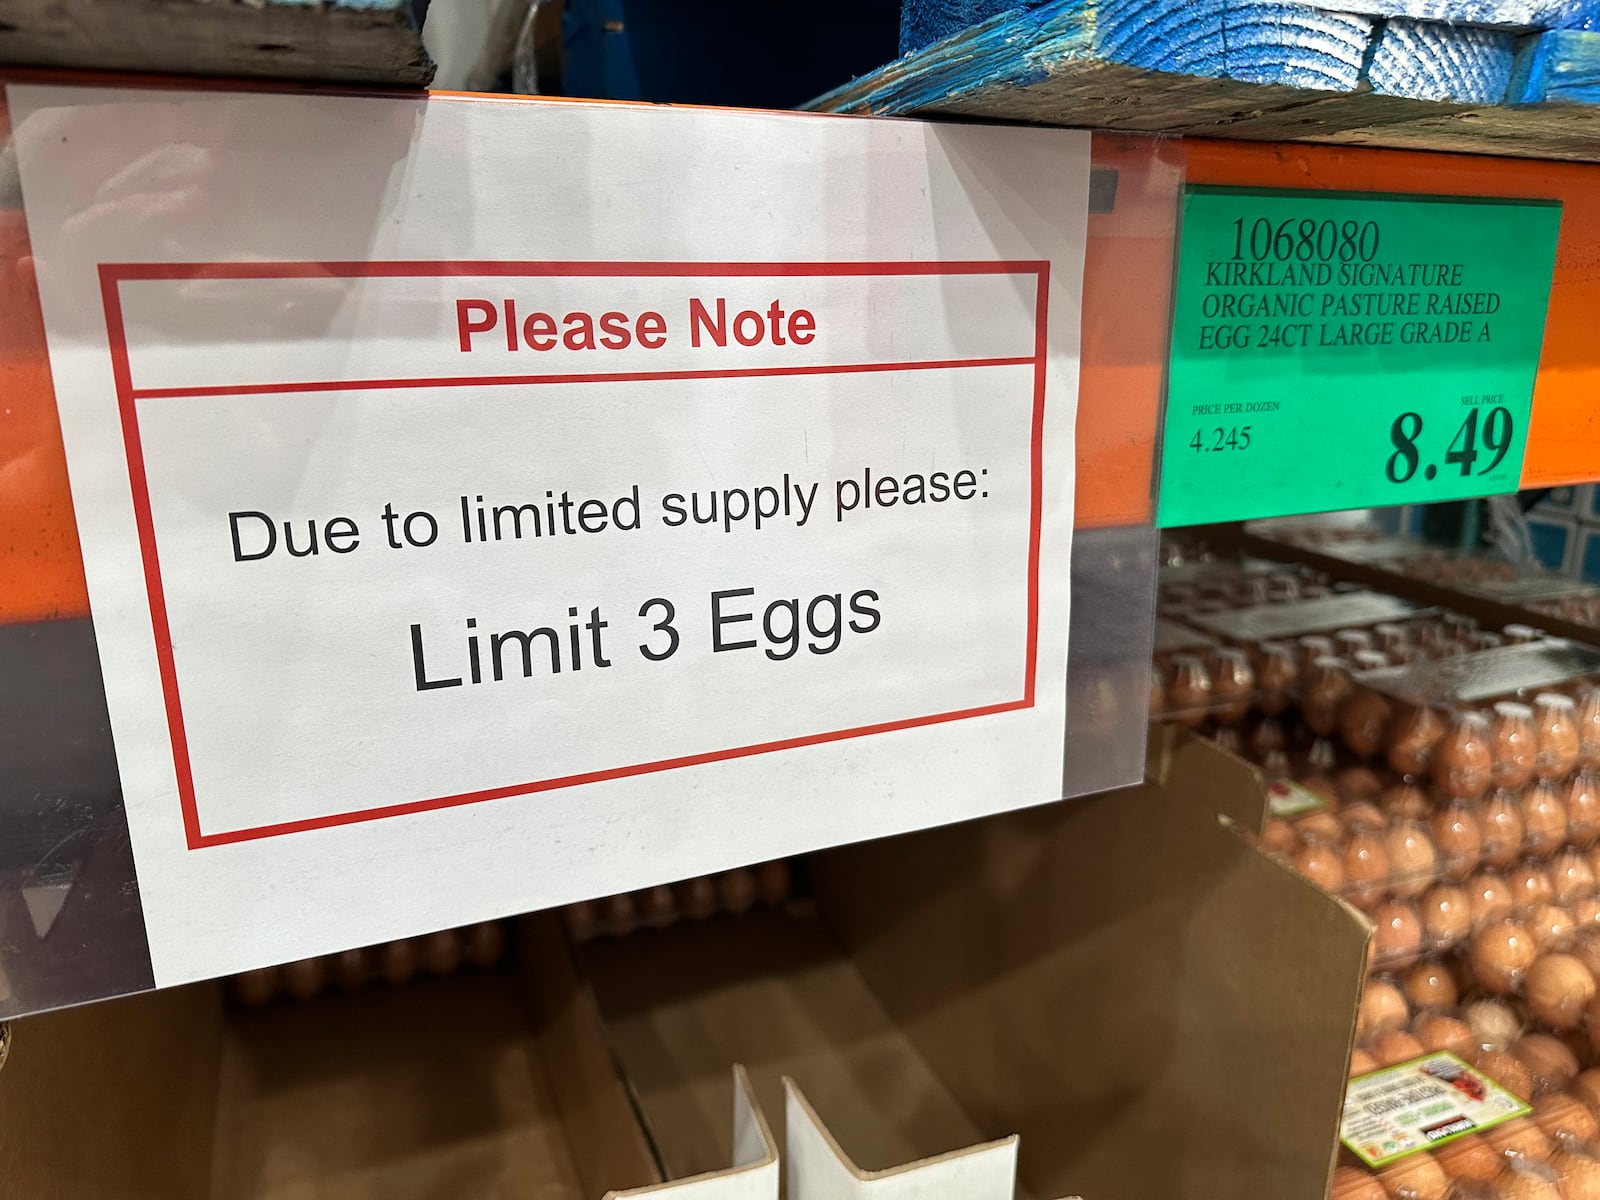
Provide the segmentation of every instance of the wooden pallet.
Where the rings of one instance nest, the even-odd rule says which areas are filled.
[[[1600,31],[1577,29],[1529,35],[1472,26],[1422,27],[1410,19],[1339,13],[1305,3],[1239,3],[1235,1],[1090,3],[1053,1],[1001,13],[932,43],[811,103],[818,111],[957,115],[1084,127],[1275,141],[1314,141],[1600,162]]]
[[[435,70],[421,43],[421,24],[428,0],[0,0],[0,64],[63,68],[424,87]]]

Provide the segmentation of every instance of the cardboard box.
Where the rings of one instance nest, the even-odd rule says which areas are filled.
[[[567,961],[562,955],[523,956],[545,967],[527,972],[527,990],[511,972],[465,971],[444,979],[419,977],[395,989],[377,985],[351,995],[325,994],[303,1004],[284,999],[257,1011],[229,1006],[217,984],[197,985],[30,1018],[18,1024],[13,1052],[0,1078],[0,1196],[29,1200],[416,1200],[458,1196],[502,1200],[594,1200],[608,1189],[650,1184],[660,1176],[607,1055],[585,993],[550,967]]]
[[[244,1011],[225,1004],[216,985],[201,985],[27,1019],[0,1082],[0,1195],[45,1199],[367,1200],[465,1196],[568,1200],[726,1168],[735,1155],[732,1065],[746,1064],[758,1103],[781,1142],[790,1076],[861,1177],[1020,1133],[1019,1197],[1320,1200],[1327,1189],[1371,925],[1357,911],[1255,850],[1240,833],[1263,822],[1266,796],[1253,769],[1197,737],[1162,728],[1153,735],[1149,782],[1136,788],[816,855],[805,864],[817,901],[590,942],[573,957],[548,917],[527,917],[518,929],[520,974],[473,972]]]
[[[1149,782],[1137,788],[820,854],[809,860],[818,912],[761,913],[588,944],[579,956],[619,1063],[669,1174],[727,1162],[727,1066],[745,1062],[765,1110],[781,1112],[781,1077],[793,1076],[849,1155],[864,1168],[882,1168],[998,1136],[1021,1134],[1019,1195],[1045,1197],[1318,1200],[1327,1193],[1371,925],[1355,910],[1255,850],[1239,834],[1262,823],[1267,799],[1253,768],[1194,737],[1167,729],[1153,730]]]

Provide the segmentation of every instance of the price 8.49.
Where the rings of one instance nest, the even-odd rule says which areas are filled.
[[[1209,430],[1197,429],[1188,444],[1197,453],[1206,453],[1233,450],[1248,450],[1251,443],[1251,425],[1227,427],[1214,427]]]
[[[1493,457],[1476,475],[1488,475],[1503,461],[1514,440],[1514,423],[1512,414],[1506,407],[1498,406],[1487,412],[1480,423],[1480,409],[1471,408],[1452,439],[1443,460],[1446,465],[1458,466],[1460,476],[1469,476],[1482,453],[1492,451]],[[1422,460],[1417,443],[1423,431],[1424,423],[1421,414],[1403,411],[1391,423],[1390,438],[1394,451],[1386,462],[1386,476],[1392,484],[1408,483],[1417,473]],[[1422,467],[1423,478],[1432,481],[1440,469],[1433,462]],[[1479,447],[1480,431],[1482,435],[1482,451]]]

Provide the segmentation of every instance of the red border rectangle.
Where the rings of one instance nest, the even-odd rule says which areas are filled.
[[[777,263],[388,261],[366,262],[100,264],[99,268],[107,331],[153,629],[187,844],[195,849],[446,808],[1033,707],[1037,668],[1040,548],[1043,486],[1042,445],[1046,377],[1048,261],[944,262]],[[1023,696],[1018,700],[447,796],[209,834],[201,831],[173,653],[137,414],[138,400],[174,396],[218,396],[334,390],[552,383],[895,371],[1028,364],[1035,366],[1030,452],[1031,478],[1027,647]],[[133,386],[120,293],[120,282],[140,280],[427,277],[453,276],[556,277],[838,277],[976,274],[1034,275],[1037,289],[1034,354],[1030,357],[717,370],[373,380],[146,389]]]

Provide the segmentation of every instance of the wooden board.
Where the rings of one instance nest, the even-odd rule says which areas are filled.
[[[433,65],[422,46],[421,27],[428,0],[249,0],[0,0],[0,63],[64,68],[424,87],[432,77]]]

